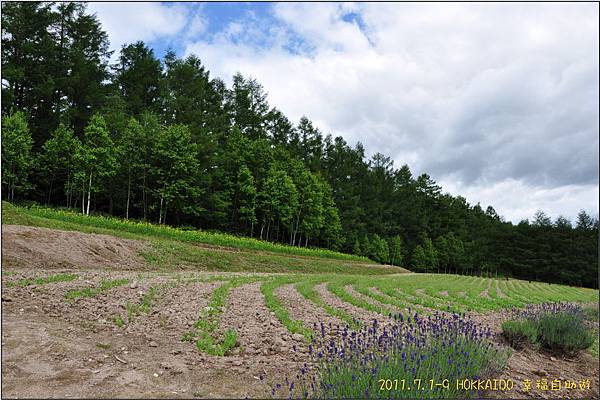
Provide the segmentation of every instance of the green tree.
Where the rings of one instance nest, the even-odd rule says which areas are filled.
[[[115,174],[118,166],[114,146],[104,119],[101,115],[96,114],[91,117],[89,124],[85,127],[82,143],[75,155],[76,174],[73,176],[81,189],[82,197],[82,211],[88,216],[90,212],[90,206],[92,193],[96,193],[104,189],[106,178],[110,177]]]
[[[63,183],[66,199],[66,206],[70,207],[72,202],[73,184],[73,174],[75,166],[75,156],[80,150],[81,143],[72,130],[61,123],[55,131],[50,139],[44,143],[39,158],[38,165],[45,179],[49,184],[47,199],[47,203],[50,203],[55,185],[53,184],[57,181]]]
[[[435,272],[438,267],[438,255],[436,250],[431,240],[427,237],[425,237],[420,245],[417,245],[413,251],[412,264],[415,271],[420,272]]]
[[[384,263],[388,262],[389,258],[389,250],[387,242],[383,239],[377,234],[373,234],[371,241],[371,245],[373,249],[372,256],[374,260],[380,263]]]
[[[257,222],[256,213],[256,199],[257,193],[254,181],[254,177],[246,165],[242,165],[238,173],[237,180],[237,191],[239,207],[239,218],[245,225],[250,224],[250,233],[252,237],[254,226]]]
[[[592,218],[584,211],[586,210],[581,210],[578,214],[577,218],[576,227],[577,229],[582,230],[591,230],[594,224]]]
[[[362,255],[362,252],[359,240],[357,239],[355,239],[352,250],[352,253],[356,255]]]
[[[15,197],[15,191],[24,192],[31,187],[30,183],[28,179],[31,169],[33,161],[32,150],[32,139],[25,116],[22,112],[17,112],[13,114],[2,118],[2,183],[8,200],[13,201]]]
[[[272,227],[276,220],[291,229],[291,225],[296,210],[298,206],[298,192],[291,178],[282,169],[271,168],[266,179],[262,189],[259,194],[259,202],[261,211],[263,216],[261,227],[260,237],[269,239]]]
[[[198,205],[198,197],[203,193],[197,183],[198,162],[196,158],[197,150],[196,146],[191,139],[191,133],[188,127],[184,125],[173,125],[161,129],[152,148],[154,161],[153,168],[153,176],[156,187],[155,192],[159,200],[158,223],[165,224],[169,206],[176,212],[180,212],[186,215],[196,215],[202,211]]]
[[[403,259],[403,252],[402,239],[400,235],[396,235],[389,239],[390,263],[393,265],[402,265]]]
[[[145,132],[141,124],[135,118],[131,118],[126,127],[122,132],[120,136],[117,151],[120,162],[121,175],[126,177],[126,195],[125,218],[129,220],[129,215],[132,192],[132,182],[135,183],[139,171],[144,168],[144,152],[139,150],[143,149]]]
[[[160,102],[160,88],[162,77],[162,69],[160,61],[155,56],[153,50],[149,48],[142,42],[138,42],[124,46],[121,51],[118,63],[113,67],[115,75],[114,82],[126,102],[128,111],[132,116],[137,117],[145,111],[158,111],[158,107]]]

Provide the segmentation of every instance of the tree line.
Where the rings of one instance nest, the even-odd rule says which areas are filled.
[[[340,136],[325,135],[305,116],[296,124],[268,103],[266,93],[257,81],[236,73],[231,86],[212,76],[196,55],[180,58],[171,50],[160,60],[143,41],[124,45],[112,65],[108,38],[96,16],[88,14],[83,3],[22,3],[2,3],[2,187],[5,200],[30,201],[77,209],[86,214],[93,212],[180,226],[225,231],[298,246],[319,246],[361,255],[382,263],[405,266],[417,271],[508,276],[597,287],[598,220],[581,211],[574,226],[562,216],[552,221],[542,212],[516,225],[503,220],[491,206],[470,205],[463,197],[446,194],[426,173],[415,177],[406,164],[396,168],[391,158],[379,153],[367,159],[362,143],[351,146]]]

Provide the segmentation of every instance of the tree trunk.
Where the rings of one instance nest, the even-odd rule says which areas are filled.
[[[146,220],[147,218],[147,208],[146,189],[146,171],[144,168],[143,179],[142,193],[143,205],[143,219]]]
[[[90,172],[90,176],[88,190],[87,207],[86,211],[86,215],[88,215],[89,217],[90,205],[91,194],[92,176],[92,172]]]
[[[164,198],[162,194],[161,195],[160,204],[159,213],[158,224],[161,224],[162,214]]]
[[[129,219],[129,211],[130,201],[131,183],[131,176],[129,173],[128,178],[128,188],[127,193],[126,212],[126,219]]]
[[[52,193],[53,183],[55,176],[55,171],[53,171],[51,178],[50,184],[47,201],[47,205],[51,204],[50,203],[51,195]]]
[[[68,171],[67,188],[67,208],[70,208],[70,174],[70,170]]]

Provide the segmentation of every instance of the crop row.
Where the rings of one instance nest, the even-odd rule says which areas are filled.
[[[387,278],[346,275],[252,275],[235,277],[222,275],[183,277],[178,274],[172,276],[170,282],[159,287],[151,287],[141,298],[138,303],[126,303],[127,320],[130,324],[137,317],[148,313],[153,304],[160,300],[164,286],[184,286],[189,283],[221,281],[220,285],[212,291],[208,305],[199,311],[198,318],[191,329],[183,334],[182,339],[195,343],[199,351],[215,355],[223,355],[237,344],[237,333],[230,327],[218,335],[221,315],[226,310],[231,289],[259,281],[266,305],[290,333],[300,333],[309,340],[313,334],[311,327],[303,321],[294,319],[275,293],[278,287],[291,284],[298,293],[328,314],[355,328],[361,324],[348,311],[329,304],[316,288],[322,284],[332,295],[357,308],[384,316],[410,309],[416,310],[421,314],[429,314],[436,310],[460,313],[469,311],[486,312],[512,307],[521,307],[526,304],[553,301],[585,302],[598,302],[598,291],[543,283],[452,275],[443,276],[432,274],[409,274]],[[102,280],[99,285],[69,290],[65,294],[66,300],[81,297],[92,297],[116,287],[129,283],[128,279]],[[26,286],[30,284],[46,284],[74,280],[77,275],[60,274],[44,277],[6,282],[13,286]],[[125,325],[125,319],[117,315],[113,319],[118,326]]]

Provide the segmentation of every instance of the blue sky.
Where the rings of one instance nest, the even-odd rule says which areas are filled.
[[[598,215],[599,76],[598,53],[599,44],[598,3],[503,3],[491,4],[451,3],[88,3],[108,32],[112,48],[118,50],[124,44],[143,39],[161,57],[170,46],[181,56],[196,54],[212,74],[228,83],[236,71],[259,80],[268,94],[269,103],[283,111],[294,122],[306,114],[325,134],[342,135],[351,145],[362,141],[369,156],[378,151],[391,156],[398,167],[407,162],[415,174],[428,173],[448,192],[465,196],[471,204],[493,205],[500,214],[514,222],[530,217],[540,208],[555,218],[561,214],[573,219],[581,208]]]
[[[227,29],[229,25],[237,21],[251,18],[255,18],[270,24],[275,24],[276,22],[271,13],[272,5],[269,3],[234,3],[221,2],[217,3],[185,3],[184,6],[187,10],[188,14],[201,16],[205,24],[205,30],[194,35],[194,39],[210,41],[212,36]],[[185,50],[185,43],[179,36],[173,37],[159,37],[149,42],[149,44],[154,50],[159,57],[163,57],[168,48],[171,48],[181,55]],[[165,8],[172,5],[171,3],[163,3]]]

